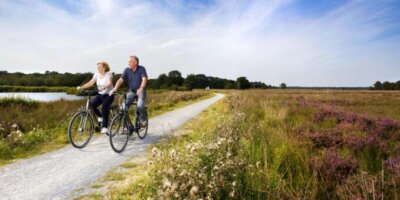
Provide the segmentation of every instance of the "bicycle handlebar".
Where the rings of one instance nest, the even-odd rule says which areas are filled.
[[[87,96],[93,96],[98,94],[98,91],[96,90],[86,90],[82,91],[79,91],[79,93]]]

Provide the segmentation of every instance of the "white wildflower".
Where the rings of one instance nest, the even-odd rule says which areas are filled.
[[[235,180],[233,183],[232,181],[232,186],[234,186],[235,187],[237,183]]]
[[[197,186],[193,186],[190,191],[190,194],[193,196],[198,192],[199,188]]]
[[[259,161],[257,162],[256,163],[256,168],[258,169],[260,166],[261,162]]]
[[[164,190],[166,188],[171,188],[172,184],[166,177],[163,181],[163,186]]]
[[[11,127],[11,128],[15,130],[18,129],[19,126],[18,125],[14,123]]]

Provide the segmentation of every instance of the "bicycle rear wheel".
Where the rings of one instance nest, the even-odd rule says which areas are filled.
[[[115,116],[112,120],[109,129],[110,144],[113,150],[118,153],[123,152],[127,145],[129,137],[129,127],[128,122],[124,114],[120,113]]]
[[[144,139],[146,137],[148,130],[149,121],[147,118],[146,121],[145,125],[143,128],[140,123],[141,119],[140,121],[140,117],[137,113],[135,122],[136,128],[136,132],[138,136],[140,139]],[[144,111],[146,112],[146,116],[148,116],[147,113],[147,109]]]
[[[82,111],[75,114],[70,122],[68,129],[68,136],[69,140],[74,147],[78,148],[82,148],[86,146],[89,142],[93,134],[94,127],[93,120],[87,111]]]

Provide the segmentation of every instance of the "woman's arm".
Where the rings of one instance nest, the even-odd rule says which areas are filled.
[[[91,87],[95,84],[96,80],[96,79],[94,76],[91,80],[82,86],[80,88],[78,85],[78,90],[83,90]]]

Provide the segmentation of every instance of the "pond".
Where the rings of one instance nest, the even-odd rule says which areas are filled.
[[[66,100],[79,100],[85,98],[79,96],[67,94],[62,92],[3,92],[5,93],[0,93],[0,99],[6,97],[19,97],[33,100],[45,102],[55,101],[63,99]]]

